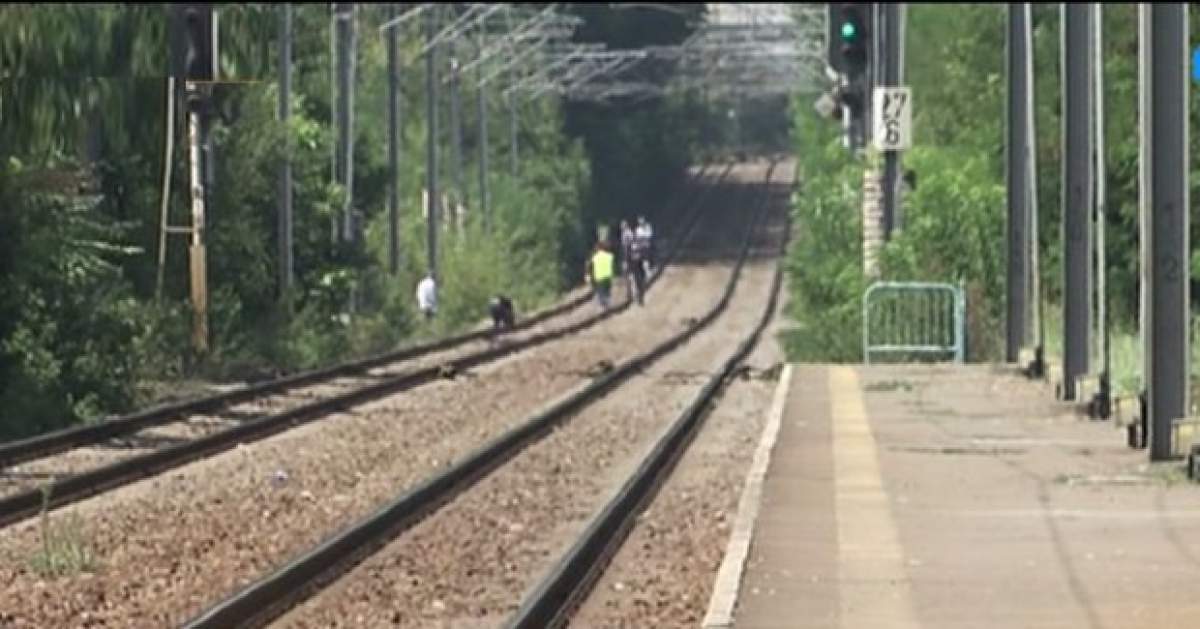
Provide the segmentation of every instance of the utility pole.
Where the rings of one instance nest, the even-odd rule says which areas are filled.
[[[199,109],[206,106],[210,88],[200,86],[190,81],[186,87],[191,107],[189,114],[190,168],[192,187],[192,243],[190,249],[191,290],[194,311],[193,342],[194,349],[202,355],[208,352],[207,299],[207,270],[204,237],[207,193],[206,178],[204,174],[204,151],[201,146],[208,144],[208,121]]]
[[[175,113],[176,89],[176,76],[167,76],[165,124],[165,133],[164,168],[161,203],[158,265],[156,283],[156,301],[161,301],[164,282],[168,236],[171,230],[169,223],[169,216],[172,166],[174,159]]]
[[[1145,55],[1139,88],[1149,105],[1141,121],[1141,159],[1145,188],[1142,208],[1144,232],[1143,285],[1148,286],[1144,343],[1148,420],[1152,461],[1172,458],[1172,422],[1187,414],[1189,375],[1189,213],[1188,36],[1188,5],[1183,3],[1139,4],[1139,35]]]
[[[395,276],[399,271],[399,154],[398,129],[400,124],[399,105],[399,67],[397,55],[397,44],[396,27],[388,28],[387,39],[388,105],[388,155],[389,171],[388,204],[389,272]],[[390,4],[388,15],[390,21],[396,18],[396,4]]]
[[[479,153],[478,163],[481,210],[485,231],[491,231],[490,199],[488,185],[488,179],[489,135],[488,131],[486,87],[483,83],[483,67],[481,63],[477,68],[477,81]],[[486,39],[484,30],[480,28],[479,35],[478,48],[481,52],[485,49]]]
[[[454,171],[456,193],[451,200],[451,208],[449,208],[450,224],[455,227],[459,227],[459,219],[458,210],[467,203],[464,175],[462,144],[462,126],[459,66],[457,56],[452,56],[449,61],[450,79],[450,99],[451,155]]]
[[[886,24],[884,23],[883,8],[881,3],[866,3],[869,19],[868,23],[874,27],[867,29],[869,46],[867,67],[865,73],[865,89],[863,139],[863,147],[870,145],[874,133],[874,109],[875,105],[873,95],[875,87],[883,85],[884,77],[881,68],[884,54]],[[890,217],[885,215],[885,236],[890,230]]]
[[[882,66],[881,86],[886,87],[900,87],[903,60],[901,56],[900,37],[902,26],[902,5],[898,3],[877,3],[882,21],[882,28],[876,30],[882,34]],[[884,152],[884,167],[882,187],[884,220],[884,238],[889,241],[893,232],[901,227],[898,221],[900,152],[893,150]]]
[[[293,218],[292,187],[291,140],[290,133],[286,133],[284,157],[280,169],[280,186],[278,224],[279,270],[279,287],[281,296],[286,295],[292,284],[294,275],[293,262]],[[279,99],[279,117],[286,131],[290,115],[290,103],[292,56],[292,5],[285,2],[282,7],[279,38],[280,42],[279,61],[280,80]]]
[[[1028,3],[1009,3],[1008,10],[1007,53],[1006,58],[1008,84],[1007,97],[1007,153],[1008,249],[1006,362],[1013,363],[1018,360],[1021,348],[1028,339],[1026,319],[1031,241],[1028,236],[1030,192],[1031,186],[1028,161],[1031,148],[1028,144],[1030,136],[1028,127],[1031,122],[1030,100],[1027,91],[1030,86],[1027,57],[1031,54],[1030,7]]]
[[[1109,338],[1109,328],[1106,285],[1107,273],[1105,240],[1106,234],[1106,161],[1104,112],[1105,108],[1103,71],[1104,67],[1103,44],[1103,4],[1093,2],[1094,28],[1094,76],[1095,128],[1096,214],[1095,225],[1097,256],[1097,318],[1098,322],[1097,339],[1099,346],[1098,356],[1102,363],[1099,380],[1099,389],[1093,401],[1091,417],[1105,419],[1111,415],[1111,386]]]
[[[515,91],[510,91],[507,96],[510,119],[510,168],[512,177],[516,177],[518,173],[518,130],[517,107]]]
[[[437,161],[438,124],[437,115],[437,84],[436,69],[437,45],[431,45],[426,54],[426,93],[427,115],[427,162],[426,166],[428,202],[427,231],[427,241],[428,271],[438,281],[437,249],[438,227],[439,223]],[[437,8],[427,10],[427,43],[432,44],[437,34]]]
[[[187,50],[185,73],[188,112],[190,172],[192,191],[192,237],[189,255],[192,300],[194,312],[193,327],[193,347],[198,354],[207,354],[209,347],[207,311],[207,269],[204,237],[207,202],[212,175],[211,149],[209,132],[211,113],[212,83],[217,79],[218,58],[216,17],[211,4],[192,4],[183,6],[183,16]]]
[[[1026,19],[1025,39],[1028,43],[1023,79],[1025,84],[1027,118],[1025,144],[1027,148],[1027,205],[1028,209],[1026,227],[1029,242],[1030,266],[1028,270],[1028,283],[1030,287],[1027,299],[1026,321],[1033,320],[1034,360],[1028,367],[1030,377],[1041,378],[1045,375],[1045,353],[1044,300],[1041,293],[1040,262],[1040,226],[1039,219],[1036,117],[1034,71],[1034,52],[1032,32],[1032,3],[1024,3]]]
[[[1094,212],[1094,181],[1092,76],[1094,23],[1091,4],[1062,4],[1063,27],[1062,32],[1064,125],[1063,203],[1065,244],[1064,267],[1065,283],[1063,381],[1063,399],[1077,400],[1077,379],[1089,373],[1091,322],[1092,257],[1091,228]]]
[[[337,182],[345,188],[345,197],[338,228],[339,239],[352,244],[355,240],[353,226],[353,152],[352,109],[354,46],[353,20],[355,7],[355,3],[335,3],[337,38],[337,130]]]

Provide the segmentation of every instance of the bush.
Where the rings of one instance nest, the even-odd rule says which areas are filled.
[[[861,205],[862,168],[841,145],[836,129],[801,105],[795,115],[799,161],[798,172],[799,187],[793,198],[793,217],[794,233],[787,260],[790,301],[786,310],[797,325],[785,335],[784,342],[790,360],[812,362],[854,361],[861,358],[861,297],[865,284],[862,268]]]
[[[968,360],[988,360],[1000,357],[1004,350],[1005,292],[1005,189],[989,177],[988,160],[971,151],[948,148],[917,147],[905,157],[905,166],[923,174],[918,189],[904,198],[904,229],[896,232],[880,253],[882,277],[895,280],[964,283],[966,290],[968,326]]]

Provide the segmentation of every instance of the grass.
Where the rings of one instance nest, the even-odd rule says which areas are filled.
[[[1113,326],[1109,334],[1111,378],[1114,396],[1139,394],[1143,387],[1143,374],[1142,365],[1144,358],[1143,349],[1136,327],[1125,324]],[[1200,329],[1200,314],[1193,312],[1191,316],[1189,369],[1190,373],[1190,414],[1197,414],[1200,410],[1200,344],[1196,343]],[[1060,360],[1063,352],[1062,306],[1047,304],[1045,315],[1045,337],[1046,355],[1049,360]],[[1094,362],[1093,372],[1098,372],[1103,363],[1099,356]]]
[[[49,500],[52,492],[53,482],[42,485],[43,504],[40,517],[41,548],[30,558],[30,568],[38,575],[47,578],[75,575],[84,572],[93,572],[96,567],[96,561],[85,531],[82,519],[75,513],[66,514],[59,522],[52,521],[49,514]]]

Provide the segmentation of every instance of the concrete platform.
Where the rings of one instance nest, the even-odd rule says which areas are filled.
[[[1110,422],[1091,422],[1056,400],[1047,383],[1026,380],[1008,368],[979,366],[849,367],[795,366],[782,403],[778,434],[761,485],[761,502],[743,524],[751,533],[745,566],[723,566],[721,572],[741,577],[718,581],[714,599],[732,600],[732,624],[738,628],[1083,628],[1200,627],[1200,486],[1188,483],[1181,464],[1149,465],[1147,452],[1127,449],[1124,434]]]

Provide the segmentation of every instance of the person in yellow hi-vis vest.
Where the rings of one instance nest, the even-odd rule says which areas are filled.
[[[605,309],[610,308],[611,289],[613,273],[613,264],[614,258],[612,253],[608,251],[608,245],[606,241],[602,240],[597,242],[595,250],[588,262],[585,278],[591,285],[600,305]]]

